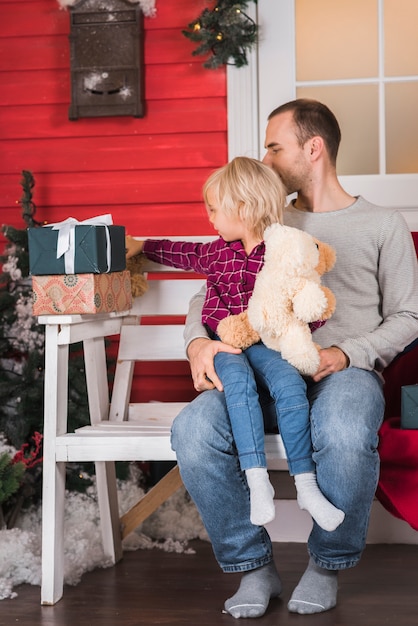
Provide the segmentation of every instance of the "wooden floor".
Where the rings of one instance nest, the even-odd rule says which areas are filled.
[[[178,625],[201,626],[233,625],[239,623],[233,618],[222,613],[223,601],[235,591],[240,577],[234,574],[226,575],[219,570],[208,543],[197,541],[190,544],[197,551],[194,555],[167,553],[159,550],[127,552],[121,562],[112,568],[96,570],[85,575],[78,587],[65,587],[64,598],[53,607],[40,607],[40,588],[28,585],[17,587],[18,598],[0,601],[0,626],[127,626]],[[275,543],[274,548],[275,559],[282,578],[284,587],[282,597],[272,602],[266,615],[254,621],[254,626],[418,626],[418,546],[398,545],[369,545],[360,564],[355,568],[339,574],[340,587],[338,607],[321,615],[301,616],[288,613],[286,604],[294,587],[305,569],[307,559],[305,545]]]

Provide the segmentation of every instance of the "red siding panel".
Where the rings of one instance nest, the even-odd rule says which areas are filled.
[[[36,219],[52,222],[71,216],[82,219],[102,213],[112,213],[115,224],[124,224],[131,234],[157,235],[211,233],[201,198],[201,187],[209,173],[227,161],[226,83],[224,69],[213,71],[202,68],[202,58],[191,56],[194,46],[181,32],[210,3],[206,0],[157,0],[157,17],[144,19],[145,77],[146,114],[144,118],[117,117],[68,120],[70,96],[69,49],[69,14],[59,7],[57,0],[0,0],[0,207],[0,222],[22,227],[19,204],[21,171],[27,169],[33,172],[35,179],[34,200],[37,207]],[[145,399],[160,397],[162,389],[175,400],[194,394],[187,368],[173,375],[144,365],[147,375],[135,392]]]
[[[68,122],[68,103],[52,106],[21,104],[0,108],[2,139],[27,139],[72,137],[100,137],[159,135],[176,133],[223,132],[220,149],[225,149],[226,117],[226,102],[224,98],[215,97],[199,98],[170,99],[169,106],[165,100],[147,100],[147,115],[140,120],[129,117],[108,117],[105,124],[100,118],[80,119],[75,122]],[[208,131],[208,118],[210,122],[210,128]]]
[[[75,207],[79,216],[106,204],[119,224],[125,205],[139,214],[142,205],[146,206],[150,230],[157,232],[161,219],[154,225],[149,206],[176,206],[174,211],[168,210],[166,226],[177,227],[178,204],[199,204],[201,186],[208,173],[225,162],[227,157],[225,72],[204,70],[201,59],[190,55],[193,47],[181,32],[207,3],[184,0],[157,1],[157,18],[145,18],[145,82],[146,116],[141,119],[122,117],[83,119],[73,122],[67,120],[70,94],[68,33],[69,29],[69,13],[61,9],[55,0],[0,2],[0,76],[2,83],[0,94],[0,201],[1,221],[16,208],[16,200],[20,195],[20,173],[23,168],[33,171],[36,183],[34,199],[38,208],[38,216],[50,221],[61,218],[66,207]],[[187,233],[188,222],[184,220],[181,227]],[[16,214],[15,225],[20,222]]]

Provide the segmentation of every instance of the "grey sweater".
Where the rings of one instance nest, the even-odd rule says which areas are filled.
[[[338,302],[335,313],[325,325],[315,331],[315,341],[323,347],[335,345],[341,348],[351,360],[349,365],[381,373],[397,354],[418,337],[418,265],[412,238],[408,227],[399,211],[374,205],[359,197],[351,206],[337,211],[318,213],[300,211],[289,205],[285,212],[284,224],[305,230],[317,238],[332,245],[337,252],[337,260],[333,269],[321,279],[334,293]],[[192,300],[186,325],[185,335],[186,347],[194,338],[207,336],[200,320],[204,292],[200,292]]]

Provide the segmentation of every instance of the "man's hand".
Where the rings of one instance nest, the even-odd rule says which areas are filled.
[[[194,386],[198,392],[215,388],[223,392],[223,386],[214,368],[214,357],[219,352],[227,352],[233,354],[238,354],[242,351],[220,341],[203,338],[197,338],[190,343],[187,351],[190,363],[191,372]]]
[[[311,377],[316,383],[330,374],[340,371],[348,367],[349,363],[349,360],[346,354],[339,348],[334,346],[320,350],[320,363],[316,374]]]

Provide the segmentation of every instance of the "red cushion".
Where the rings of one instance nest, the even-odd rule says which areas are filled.
[[[381,460],[381,466],[379,483],[376,495],[384,507],[395,516],[408,522],[413,529],[418,530],[418,430],[401,430],[399,417],[394,417],[384,421],[380,431],[379,451]]]
[[[395,359],[384,372],[386,405],[385,420],[380,430],[379,452],[381,461],[380,477],[376,495],[383,506],[395,516],[408,522],[412,528],[418,530],[418,430],[401,430],[400,425],[400,408],[401,386],[414,384],[418,383],[418,347],[415,348]],[[418,255],[418,232],[413,232],[412,235]]]

